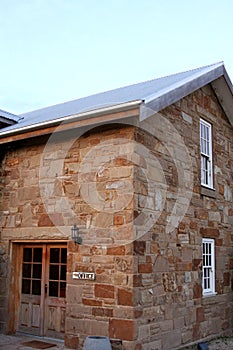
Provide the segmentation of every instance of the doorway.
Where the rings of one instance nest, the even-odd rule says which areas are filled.
[[[26,333],[40,336],[51,337],[62,339],[64,338],[65,326],[66,298],[66,281],[67,259],[67,247],[63,244],[24,244],[20,246],[20,292],[19,313],[17,330]]]

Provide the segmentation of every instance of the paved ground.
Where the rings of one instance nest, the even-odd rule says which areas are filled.
[[[233,350],[233,337],[224,337],[220,338],[217,339],[213,340],[212,340],[208,342],[208,350]],[[183,348],[183,350],[197,350],[197,345],[194,345],[189,347]]]
[[[34,340],[37,340],[55,344],[55,346],[53,347],[48,348],[48,350],[64,350],[68,348],[64,347],[64,343],[63,342],[59,342],[49,339],[43,339],[35,337],[31,337],[22,335],[18,335],[8,336],[0,334],[0,350],[27,350],[32,350],[32,348],[24,345],[22,345],[22,343]]]
[[[211,342],[209,346],[209,350],[232,350],[233,348],[233,338],[220,338],[222,339],[218,339]]]
[[[34,340],[44,341],[49,343],[53,343],[56,345],[53,347],[48,348],[48,350],[68,350],[64,345],[64,343],[55,341],[52,339],[43,339],[36,337],[32,337],[21,335],[8,336],[0,334],[0,350],[36,350],[24,345],[22,345],[22,343]],[[209,350],[233,350],[233,338],[220,338],[209,342]],[[192,347],[186,348],[187,349],[197,349],[197,345]]]

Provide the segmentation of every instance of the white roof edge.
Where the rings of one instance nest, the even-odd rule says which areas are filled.
[[[170,85],[169,88],[166,88],[161,90],[157,93],[153,94],[149,96],[145,99],[145,103],[148,103],[153,100],[163,95],[168,93],[168,92],[176,90],[179,87],[185,84],[187,84],[201,77],[206,74],[216,70],[218,68],[222,69],[222,73],[224,68],[225,72],[226,72],[223,61],[212,65],[204,67],[203,66],[203,70],[205,67],[206,73],[203,73],[203,71],[198,71],[192,75],[187,78],[185,78],[181,80],[180,81]],[[230,80],[228,76],[229,82]]]
[[[12,130],[8,130],[0,132],[0,138],[1,138],[13,135],[18,133],[22,133],[28,131],[36,129],[39,129],[46,126],[52,126],[57,124],[61,124],[63,122],[65,123],[78,118],[78,120],[87,119],[95,117],[96,115],[109,113],[113,112],[114,113],[130,109],[131,108],[132,109],[137,106],[141,106],[139,105],[144,101],[140,100],[134,100],[136,101],[132,101],[125,103],[115,105],[101,108],[89,111],[71,115],[39,123],[20,127],[20,126],[17,128]]]
[[[233,85],[231,80],[227,72],[224,63],[223,66],[223,75],[230,90],[233,96]]]
[[[222,106],[232,126],[233,126],[233,118],[232,114],[233,108],[233,87],[230,79],[227,73],[223,62],[219,62],[214,65],[208,66],[206,68],[206,72],[197,72],[193,75],[169,86],[169,87],[149,96],[149,97],[145,99],[143,108],[141,108],[140,116],[140,120],[144,120],[154,113],[156,113],[191,93],[204,86],[211,83]],[[221,77],[225,77],[225,88],[222,81],[221,84],[222,89],[221,90],[220,85],[215,82]],[[227,94],[227,96],[223,95]]]

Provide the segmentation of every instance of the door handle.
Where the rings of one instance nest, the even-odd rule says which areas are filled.
[[[45,294],[47,294],[47,284],[45,284]]]

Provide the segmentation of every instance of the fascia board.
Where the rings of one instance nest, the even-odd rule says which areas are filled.
[[[218,100],[222,107],[231,125],[233,126],[233,100],[232,85],[229,85],[226,80],[226,76],[225,75],[221,77],[210,83],[216,95]]]
[[[121,104],[111,106],[94,110],[73,115],[71,115],[56,119],[35,124],[28,125],[24,126],[17,125],[17,128],[3,131],[0,132],[0,138],[11,136],[17,134],[21,134],[29,131],[41,129],[52,126],[58,125],[62,123],[69,123],[75,120],[80,120],[90,119],[100,115],[106,115],[109,113],[114,113],[127,111],[140,106],[143,100],[134,100],[136,101],[131,101]]]
[[[213,68],[205,73],[198,72],[194,75],[179,82],[170,86],[169,89],[165,89],[156,94],[154,94],[144,99],[144,103],[141,107],[140,120],[143,120],[147,118],[151,115],[158,112],[172,104],[175,103],[184,97],[192,93],[202,87],[214,81],[223,76],[227,79],[225,81],[228,88],[228,97],[225,102],[225,107],[224,109],[230,122],[232,123],[232,112],[231,114],[232,109],[231,104],[233,103],[232,92],[230,97],[229,93],[232,91],[232,85],[230,80],[227,74],[223,64],[221,62],[217,67]],[[218,89],[219,93],[219,98],[221,104],[223,99],[224,92]],[[226,86],[224,90],[226,90]]]

